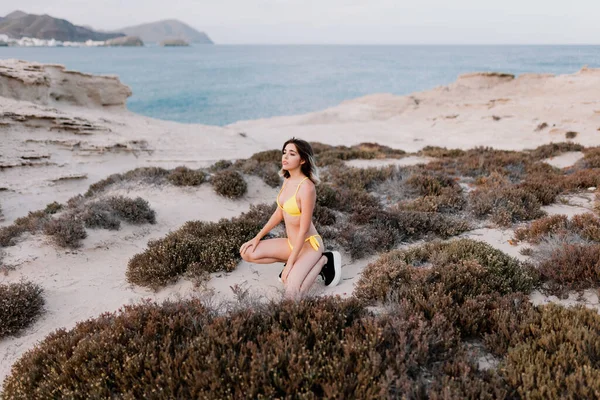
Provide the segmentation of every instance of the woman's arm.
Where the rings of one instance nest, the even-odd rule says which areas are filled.
[[[276,226],[283,220],[283,213],[280,207],[277,207],[277,208],[268,221],[265,225],[256,236],[256,238],[261,239]]]
[[[305,239],[305,237],[311,226],[313,213],[316,201],[316,190],[314,184],[307,184],[305,187],[300,189],[298,194],[301,201],[302,211],[300,218],[300,227],[293,246],[293,250],[289,256],[287,264],[292,266],[303,247]]]

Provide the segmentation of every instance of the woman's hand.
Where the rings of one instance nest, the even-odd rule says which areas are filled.
[[[250,248],[251,250],[250,251],[251,253],[255,251],[257,246],[260,241],[260,238],[256,237],[254,237],[254,238],[248,241],[241,246],[240,250],[240,254],[245,254]]]
[[[282,272],[281,279],[284,284],[287,282],[287,278],[293,267],[293,263],[290,263],[288,259],[288,261],[284,269]]]

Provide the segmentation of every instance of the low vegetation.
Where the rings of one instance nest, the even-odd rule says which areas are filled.
[[[196,299],[159,304],[144,303],[77,324],[72,330],[58,329],[17,361],[3,386],[6,398],[348,398],[475,399],[496,398],[597,398],[600,384],[599,350],[600,318],[595,310],[532,305],[526,294],[537,288],[555,293],[598,287],[600,274],[600,221],[596,214],[545,216],[540,207],[555,202],[559,195],[587,189],[600,183],[599,152],[567,142],[547,145],[523,153],[483,148],[462,150],[427,147],[420,153],[438,160],[423,166],[358,169],[347,167],[342,161],[355,158],[403,157],[403,152],[368,143],[350,147],[314,144],[316,156],[323,167],[323,182],[318,185],[314,220],[328,247],[341,248],[355,258],[384,252],[364,269],[351,298],[325,297],[216,308]],[[207,180],[223,196],[237,198],[246,192],[244,175],[258,175],[273,187],[280,185],[278,149],[255,154],[250,160],[220,161],[203,170],[149,168],[111,177],[65,205],[53,204],[0,230],[0,243],[10,245],[20,233],[44,230],[69,246],[77,244],[86,227],[117,229],[122,220],[132,223],[154,223],[155,215],[145,200],[102,196],[110,185],[128,179],[196,186]],[[184,276],[200,282],[210,273],[232,271],[240,261],[238,251],[241,244],[254,236],[274,211],[275,204],[255,206],[241,216],[212,223],[193,220],[160,239],[149,242],[147,249],[128,260],[127,281],[155,290]],[[531,263],[522,262],[482,242],[469,239],[449,239],[485,220],[507,227],[532,220],[515,231],[515,240],[528,242]],[[582,151],[586,157],[573,167],[560,170],[540,161],[567,151]]]
[[[15,334],[28,327],[42,314],[44,305],[43,292],[42,288],[31,282],[20,282],[9,284],[0,284],[0,339],[6,336]]]

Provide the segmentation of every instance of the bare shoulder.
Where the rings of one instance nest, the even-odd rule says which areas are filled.
[[[316,188],[314,183],[309,179],[305,180],[307,181],[304,181],[299,190],[302,194],[309,195],[316,193]]]

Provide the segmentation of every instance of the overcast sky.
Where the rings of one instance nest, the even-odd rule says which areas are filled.
[[[47,14],[68,20],[76,25],[89,25],[96,29],[113,29],[170,18],[178,19],[208,34],[217,44],[600,44],[600,0],[559,1],[555,0],[415,0],[411,1],[395,0],[188,0],[159,1],[155,0],[105,0],[101,1],[77,0],[20,0],[18,9],[35,14]],[[0,16],[15,10],[16,1],[0,0]]]

